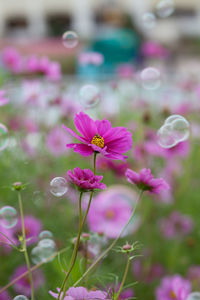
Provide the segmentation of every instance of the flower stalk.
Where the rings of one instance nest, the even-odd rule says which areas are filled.
[[[22,232],[22,236],[20,240],[21,242],[22,248],[22,252],[24,252],[24,255],[26,264],[28,271],[28,275],[30,283],[31,291],[31,300],[34,300],[34,287],[33,280],[30,263],[29,257],[27,249],[26,238],[25,227],[24,220],[23,205],[20,191],[18,191],[18,200],[20,212],[21,222]]]

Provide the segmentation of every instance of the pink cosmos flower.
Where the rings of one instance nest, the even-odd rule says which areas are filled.
[[[175,300],[173,299],[180,300],[186,300],[187,297],[191,291],[191,283],[187,280],[183,278],[179,275],[175,275],[170,277],[171,276],[165,277],[163,278],[160,285],[156,290],[156,300]]]
[[[90,169],[81,169],[78,167],[76,167],[73,171],[73,173],[70,169],[67,173],[69,181],[77,186],[80,190],[84,190],[88,191],[96,189],[105,189],[106,187],[106,185],[100,182],[103,178],[103,176],[99,176],[95,175],[94,174]]]
[[[97,52],[83,52],[82,54],[81,52],[78,58],[79,63],[82,65],[92,64],[98,66],[102,64],[104,60],[104,58],[102,54]]]
[[[0,300],[11,300],[11,298],[8,292],[6,291],[4,291],[4,292],[0,294]],[[0,287],[0,289],[1,289],[1,288]]]
[[[67,144],[67,147],[72,148],[83,156],[90,156],[95,152],[100,153],[106,157],[112,159],[122,159],[127,158],[122,154],[131,149],[132,145],[132,139],[131,134],[126,128],[122,127],[116,127],[112,128],[111,124],[108,120],[96,121],[92,120],[87,114],[81,112],[75,116],[75,124],[78,131],[80,132],[81,136],[77,134],[72,130],[64,126],[65,129],[73,136],[78,139],[81,143]]]
[[[131,299],[133,298],[134,294],[133,290],[130,288],[129,288],[122,290],[122,291],[119,296],[118,299],[118,300],[122,300]],[[109,287],[108,292],[110,299],[113,299],[114,297],[113,293],[115,294],[119,291],[120,285],[120,283],[118,283],[117,286],[113,286]]]
[[[25,230],[27,242],[27,245],[31,245],[37,242],[38,238],[38,236],[42,228],[42,225],[39,219],[35,218],[35,217],[30,215],[26,215],[24,218]],[[19,220],[16,226],[13,230],[13,233],[17,243],[18,239],[18,236],[21,235],[21,220],[19,217]]]
[[[17,293],[29,296],[31,295],[31,291],[29,279],[28,275],[25,276],[17,281],[14,285],[14,288]],[[34,290],[36,290],[41,287],[44,283],[44,276],[41,270],[39,269],[38,269],[33,272],[32,273],[33,278]],[[22,274],[27,271],[27,267],[24,265],[22,266],[17,267],[12,276],[11,279],[12,280],[16,278]]]
[[[3,106],[9,103],[9,99],[7,97],[6,99],[6,94],[5,90],[0,90],[0,106]]]
[[[21,72],[22,70],[22,59],[18,51],[14,48],[9,47],[4,49],[2,55],[2,59],[3,63],[7,69],[11,71],[16,74]]]
[[[12,227],[11,229],[4,228],[4,227],[0,225],[0,249],[3,250],[3,253],[8,254],[12,249],[10,245],[10,241],[6,238],[6,236],[12,241],[14,242],[14,238],[13,231]],[[2,233],[4,234],[1,234]]]
[[[86,288],[82,287],[73,287],[69,288],[65,295],[64,300],[95,300],[99,299],[99,300],[103,299],[107,299],[107,295],[106,293],[99,290],[92,291],[88,291]],[[55,298],[59,297],[58,296],[58,293],[55,293],[51,291],[50,290],[49,294]],[[57,287],[57,291],[59,292],[59,290]]]
[[[62,128],[58,127],[53,129],[52,129],[47,136],[46,141],[46,145],[49,151],[52,155],[59,156],[65,153],[66,152],[66,148],[64,142],[63,144],[63,140],[68,140],[69,144],[71,141],[71,137],[65,132],[64,132]]]
[[[168,218],[164,218],[160,220],[159,225],[160,230],[164,237],[168,239],[175,238],[179,238],[184,236],[190,233],[193,228],[193,222],[191,218],[187,216],[183,215],[179,212],[177,211],[173,211],[169,216]]]
[[[154,178],[152,174],[150,169],[145,169],[145,168],[141,170],[139,174],[128,168],[125,174],[127,178],[128,181],[133,184],[136,184],[138,188],[144,191],[149,191],[149,192],[154,194],[158,194],[163,190],[167,190],[170,188],[168,184],[164,179],[160,178]]]
[[[144,56],[149,57],[161,58],[165,58],[169,56],[169,51],[160,44],[157,43],[152,41],[146,41],[142,46],[142,52]]]
[[[92,202],[88,216],[88,223],[90,230],[99,233],[103,233],[106,237],[111,238],[116,238],[129,219],[131,215],[132,211],[132,207],[129,201],[119,194],[114,196],[112,190],[109,190],[104,192],[99,193]],[[135,223],[131,225],[131,232],[137,230],[139,223],[137,218],[135,218]]]

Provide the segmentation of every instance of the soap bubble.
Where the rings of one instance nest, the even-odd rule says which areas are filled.
[[[89,84],[84,86],[80,89],[80,101],[83,107],[87,108],[91,108],[95,106],[99,103],[100,99],[100,92],[98,88],[94,85]]]
[[[142,87],[148,90],[153,90],[159,88],[160,84],[161,84],[160,73],[156,68],[154,68],[150,67],[143,70],[140,75],[142,82]]]
[[[194,292],[190,294],[189,294],[187,298],[185,299],[188,300],[200,300],[200,292]]]
[[[154,28],[156,24],[156,18],[154,14],[152,13],[148,12],[144,14],[143,13],[142,20],[142,24],[145,29],[149,30]]]
[[[44,239],[40,241],[37,246],[32,249],[31,254],[31,258],[33,263],[36,264],[43,262],[45,263],[46,262],[51,261],[55,258],[53,256],[56,252],[56,245],[54,241],[50,239]]]
[[[8,137],[8,129],[2,124],[0,124],[0,151],[4,150],[8,145],[9,140]]]
[[[10,206],[5,206],[0,209],[0,224],[5,228],[10,228],[14,227],[17,223],[17,212],[15,208]]]
[[[19,295],[13,298],[15,299],[12,300],[27,300],[29,299],[25,296],[23,295]]]
[[[161,147],[166,148],[170,148],[176,145],[177,143],[177,141],[174,135],[170,124],[165,124],[167,125],[164,125],[158,130],[157,135],[158,139],[158,143]]]
[[[157,14],[160,18],[165,18],[170,16],[174,11],[175,7],[174,6],[174,1],[172,0],[162,0],[157,4],[156,8],[156,12]]]
[[[43,230],[45,231],[40,232],[39,236],[39,240],[46,239],[52,239],[53,238],[53,234],[49,231],[47,230]]]
[[[172,115],[166,119],[163,126],[159,129],[157,133],[158,139],[158,143],[164,148],[170,148],[174,146],[180,142],[187,140],[190,134],[190,125],[188,121],[182,116],[178,115]]]
[[[50,191],[54,196],[59,197],[63,196],[67,191],[68,189],[67,184],[67,180],[66,182],[65,178],[61,177],[55,177],[55,179],[54,177],[50,183]]]
[[[63,43],[63,45],[67,48],[73,48],[77,46],[79,41],[78,40],[78,36],[75,32],[71,31],[68,31],[64,33],[62,37]]]

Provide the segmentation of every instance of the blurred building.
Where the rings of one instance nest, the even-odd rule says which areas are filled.
[[[47,36],[59,36],[67,30],[72,29],[76,31],[83,38],[90,38],[94,34],[95,30],[101,23],[103,19],[101,14],[106,10],[109,2],[109,7],[114,9],[118,8],[122,13],[126,14],[135,21],[138,26],[142,31],[141,21],[141,17],[144,13],[149,11],[154,12],[155,6],[158,1],[150,0],[100,0],[20,0],[13,2],[13,0],[0,0],[0,38],[12,37],[17,38],[39,38]],[[176,9],[173,15],[165,20],[158,20],[158,27],[150,33],[154,39],[173,39],[182,34],[200,36],[200,0],[175,0]]]

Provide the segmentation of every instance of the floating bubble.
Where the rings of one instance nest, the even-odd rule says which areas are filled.
[[[161,83],[160,74],[160,73],[157,69],[150,67],[143,70],[140,75],[142,82],[142,87],[148,90],[153,90],[159,88]]]
[[[93,85],[89,84],[84,86],[80,89],[80,101],[83,107],[87,108],[91,108],[95,106],[99,103],[100,99],[100,93],[99,88]]]
[[[65,178],[61,177],[55,177],[50,183],[50,191],[54,196],[59,197],[63,196],[67,191],[68,190],[67,181],[66,182]]]
[[[158,142],[162,148],[170,148],[174,146],[180,142],[187,140],[190,134],[190,125],[188,121],[182,116],[178,115],[172,115],[166,119],[163,126],[159,129],[157,133],[158,138]]]
[[[5,206],[0,209],[0,224],[5,228],[10,228],[14,227],[17,223],[17,212],[15,208],[10,206]]]
[[[158,143],[161,147],[166,148],[170,148],[176,145],[177,143],[177,141],[174,135],[170,124],[165,124],[167,125],[164,125],[158,130],[157,135],[158,139]]]
[[[8,129],[2,124],[0,124],[0,151],[4,150],[8,145],[9,140],[8,137]]]
[[[42,231],[39,235],[39,240],[48,239],[53,239],[53,235],[50,231],[46,230],[44,231]]]
[[[47,248],[51,248],[55,249],[56,248],[56,244],[55,243],[52,239],[46,238],[41,240],[40,240],[38,244],[38,247]]]
[[[156,9],[156,14],[161,18],[165,18],[169,17],[173,13],[175,9],[174,5],[174,1],[172,0],[162,0],[157,4]]]
[[[156,18],[154,14],[149,12],[148,12],[144,14],[143,13],[142,19],[142,23],[144,28],[148,30],[153,29],[155,27],[156,23]]]
[[[22,295],[19,295],[13,298],[15,299],[12,300],[29,300],[26,296]]]
[[[77,46],[79,41],[78,40],[78,36],[75,32],[71,31],[68,31],[64,33],[62,37],[63,43],[63,45],[67,48],[73,48]]]
[[[194,292],[190,294],[189,294],[187,298],[185,299],[188,300],[200,300],[200,292]]]
[[[56,245],[54,241],[50,239],[44,239],[40,241],[37,246],[32,249],[31,254],[31,258],[33,263],[36,264],[43,262],[46,263],[44,262],[52,261],[54,258],[54,256],[53,256],[56,252]]]

